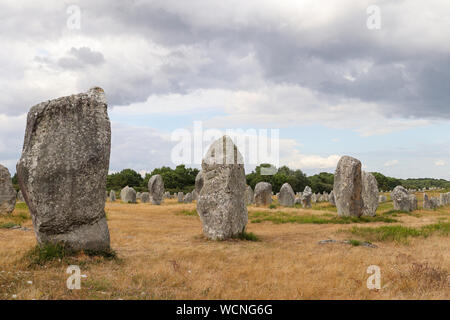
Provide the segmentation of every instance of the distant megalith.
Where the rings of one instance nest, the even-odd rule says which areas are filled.
[[[25,202],[23,195],[20,189],[17,194],[17,201],[20,202]]]
[[[311,208],[312,206],[312,201],[314,194],[312,193],[312,189],[308,186],[306,186],[302,194],[301,202],[303,208]]]
[[[135,190],[132,188],[128,186],[127,186],[123,188],[120,193],[120,197],[123,203],[136,203],[137,198],[137,194]]]
[[[200,193],[204,183],[203,174],[200,170],[195,179],[195,190],[197,194],[197,198]]]
[[[252,187],[248,185],[246,186],[245,195],[245,203],[246,205],[250,205],[253,204],[254,198],[254,193]]]
[[[182,192],[178,192],[177,195],[177,199],[178,203],[183,203],[184,201],[184,193]]]
[[[157,174],[151,177],[148,184],[148,188],[150,195],[150,197],[152,204],[156,205],[160,205],[163,199],[164,191],[164,183],[161,175]]]
[[[417,199],[414,194],[410,194],[403,186],[398,186],[396,187],[395,187],[391,194],[391,197],[393,201],[394,209],[394,210],[398,210],[408,212],[413,211],[417,209]]]
[[[339,216],[345,216],[360,217],[363,213],[363,207],[364,205],[362,197],[362,179],[361,162],[354,158],[347,156],[343,156],[339,161],[335,172],[333,189],[337,210]]]
[[[378,199],[379,203],[383,203],[387,201],[387,197],[384,195],[379,195]]]
[[[363,206],[364,204],[363,211],[363,216],[375,216],[378,207],[379,201],[378,195],[379,196],[378,184],[376,178],[372,174],[368,172],[362,171],[362,192]]]
[[[9,214],[13,212],[15,207],[17,194],[13,186],[11,176],[9,171],[5,166],[0,165],[0,214]]]
[[[192,193],[187,193],[184,197],[183,202],[186,203],[192,203],[193,201],[193,193],[191,192]]]
[[[248,214],[244,198],[246,186],[246,180],[244,168],[243,157],[229,136],[223,136],[211,145],[202,162],[203,182],[203,186],[200,191],[197,203],[197,210],[203,225],[203,233],[208,239],[219,240],[236,237],[244,232],[248,221]]]
[[[334,191],[332,190],[329,195],[329,200],[328,200],[330,204],[332,204],[334,206],[336,205],[335,200]]]
[[[254,202],[256,206],[269,206],[272,202],[272,186],[270,183],[264,182],[260,182],[256,184],[254,192]]]
[[[140,196],[141,203],[150,203],[151,201],[151,197],[149,192],[144,192],[142,193],[141,194],[141,198]]]
[[[288,183],[284,183],[281,188],[279,194],[278,201],[281,206],[289,207],[293,207],[294,206],[295,198],[295,194],[290,184]]]
[[[93,88],[87,92],[44,102],[32,107],[28,114],[27,124],[22,155],[17,165],[18,178],[21,190],[30,210],[37,239],[39,244],[52,243],[59,243],[72,250],[104,250],[110,248],[110,238],[104,210],[105,202],[106,180],[109,168],[111,140],[111,131],[105,94],[101,88]]]
[[[116,200],[116,194],[114,190],[111,190],[110,193],[109,197],[111,202],[115,202]]]
[[[423,208],[425,209],[429,209],[433,210],[437,208],[438,207],[440,203],[438,199],[439,198],[429,198],[429,196],[425,193],[424,192],[423,203]]]

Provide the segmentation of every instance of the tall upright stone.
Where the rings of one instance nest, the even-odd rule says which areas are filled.
[[[379,196],[378,184],[376,178],[370,173],[362,171],[362,192],[363,206],[364,204],[363,211],[363,215],[366,216],[372,216],[372,217],[376,215],[376,211],[378,207],[379,201],[378,194]]]
[[[123,203],[136,203],[137,197],[137,195],[136,191],[132,188],[128,186],[126,186],[121,190],[120,197]]]
[[[17,194],[17,201],[20,202],[25,202],[23,195],[20,189]]]
[[[248,214],[244,198],[246,186],[246,180],[243,160],[242,156],[230,137],[224,136],[211,145],[202,162],[202,168],[204,184],[201,189],[197,203],[197,210],[203,225],[203,233],[208,239],[219,240],[235,237],[244,232],[248,221]]]
[[[294,206],[295,198],[295,194],[292,188],[289,183],[284,183],[280,189],[278,200],[279,204],[286,207],[292,207]]]
[[[343,156],[339,161],[335,172],[334,181],[334,188],[333,186],[335,200],[338,213],[339,216],[347,216],[360,217],[363,213],[363,209],[364,205],[362,197],[362,181],[361,162],[354,158],[347,156]]]
[[[36,236],[39,244],[52,243],[59,243],[72,250],[105,250],[110,248],[110,238],[104,210],[105,202],[106,180],[109,168],[111,137],[111,129],[107,111],[107,103],[104,91],[100,88],[93,88],[87,92],[44,102],[32,107],[28,114],[27,124],[22,155],[17,165],[17,169],[19,184],[30,211]]]
[[[151,177],[148,184],[148,188],[150,195],[150,197],[152,204],[156,205],[160,205],[163,199],[164,191],[164,183],[161,175],[157,174]]]
[[[247,185],[246,187],[245,194],[245,203],[246,205],[250,205],[253,204],[254,198],[254,193],[251,187],[252,186]]]
[[[184,193],[182,192],[178,192],[177,195],[177,199],[178,203],[183,203],[184,199]]]
[[[335,200],[334,191],[332,190],[329,195],[329,203],[333,205],[334,206],[336,205]]]
[[[311,208],[312,206],[312,200],[313,196],[312,189],[308,186],[306,186],[302,194],[301,202],[303,208]]]
[[[114,190],[111,190],[110,193],[109,197],[111,202],[115,202],[116,200],[116,194]]]
[[[16,196],[17,194],[13,186],[11,176],[9,171],[5,166],[0,165],[0,214],[9,214],[13,212],[15,207],[16,201]]]
[[[141,203],[150,203],[151,199],[150,194],[149,192],[144,192],[142,193],[141,194],[141,198],[140,196]]]
[[[256,206],[269,206],[272,202],[272,186],[270,183],[264,182],[260,182],[256,184],[254,192],[254,202]]]
[[[193,201],[193,196],[192,192],[188,193],[184,196],[183,202],[186,203],[192,203]]]
[[[417,209],[417,199],[415,195],[413,194],[409,194],[407,190],[402,186],[398,186],[396,187],[395,187],[391,194],[391,197],[393,201],[394,209],[394,210],[398,210],[408,212],[413,211]]]

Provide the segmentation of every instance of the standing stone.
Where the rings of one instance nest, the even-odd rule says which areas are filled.
[[[246,205],[250,205],[253,204],[254,198],[254,193],[251,187],[252,186],[247,185],[246,187],[245,194],[245,203]]]
[[[281,205],[287,207],[292,207],[294,206],[295,198],[295,194],[292,188],[289,183],[284,183],[281,188],[280,191],[278,200],[280,204]]]
[[[150,197],[152,204],[156,205],[160,205],[163,199],[164,189],[164,183],[161,175],[157,174],[158,175],[153,175],[150,179],[148,184],[148,188],[150,195]]]
[[[136,203],[137,195],[136,191],[128,186],[127,186],[121,190],[120,197],[123,203]]]
[[[182,192],[178,192],[177,197],[178,203],[183,203],[184,199],[184,193]]]
[[[184,198],[183,201],[185,203],[192,203],[193,199],[193,197],[192,193],[187,193]]]
[[[379,203],[383,203],[387,201],[387,197],[384,195],[379,195],[379,201],[378,199]]]
[[[140,197],[141,203],[148,203],[152,200],[151,199],[149,192],[145,192],[141,193],[141,199]]]
[[[138,200],[142,199],[141,198],[142,193],[141,192],[137,192],[136,195],[136,199]]]
[[[303,203],[302,202],[302,201],[301,197],[296,197],[294,201],[294,203],[295,205]]]
[[[110,246],[110,238],[104,209],[105,203],[106,179],[108,174],[111,142],[111,129],[107,111],[107,104],[104,92],[101,88],[93,88],[87,92],[41,103],[35,106],[29,111],[22,155],[17,165],[17,169],[19,184],[30,211],[36,236],[39,244],[59,243],[72,250],[108,250]]]
[[[301,202],[303,208],[311,208],[312,206],[312,199],[313,195],[312,190],[309,186],[306,186],[302,194]]]
[[[0,164],[0,214],[9,214],[13,212],[15,207],[16,201],[16,196],[17,194],[13,186],[11,176],[8,169]]]
[[[393,201],[394,209],[395,210],[399,210],[407,212],[409,212],[417,209],[417,199],[414,194],[409,194],[407,190],[402,186],[399,186],[395,187],[391,194],[391,197]]]
[[[363,206],[364,204],[363,211],[363,215],[372,217],[376,215],[376,211],[378,207],[379,201],[378,197],[379,193],[377,180],[372,174],[364,171],[362,171],[362,192]]]
[[[334,206],[336,205],[335,200],[334,191],[332,190],[329,195],[329,203],[333,205]]]
[[[260,182],[256,184],[254,192],[254,202],[256,206],[267,206],[271,204],[272,202],[272,186],[270,183],[264,182]]]
[[[116,194],[114,190],[112,190],[110,191],[110,195],[109,197],[111,202],[115,202],[116,200]]]
[[[312,203],[316,203],[317,201],[317,197],[315,193],[312,193],[311,197],[311,201]]]
[[[17,201],[20,202],[25,202],[23,195],[20,189],[19,192],[17,194]]]
[[[202,162],[202,168],[204,184],[199,195],[199,199],[197,203],[197,210],[203,225],[203,233],[208,239],[219,240],[236,237],[244,232],[248,221],[248,214],[244,198],[246,186],[246,178],[244,168],[244,164],[242,156],[230,137],[224,136],[211,145]]]
[[[202,170],[201,172],[200,170],[196,177],[195,182],[195,190],[198,196],[200,194],[201,190],[203,187],[204,182]]]
[[[347,156],[343,156],[338,163],[335,173],[333,190],[337,209],[339,216],[347,216],[360,217],[363,213],[362,184],[361,162],[354,158]]]

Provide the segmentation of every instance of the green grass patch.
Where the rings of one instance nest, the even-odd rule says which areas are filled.
[[[198,216],[197,210],[195,209],[193,210],[182,210],[182,211],[177,213],[178,215],[193,216]]]
[[[24,210],[29,210],[29,209],[26,203],[24,202],[17,202],[15,206],[15,209]]]
[[[350,245],[351,244],[353,246],[359,246],[363,243],[361,241],[353,239],[349,239],[348,241]]]
[[[19,226],[13,222],[5,222],[7,223],[0,224],[0,229],[10,229],[14,227]]]
[[[306,214],[300,215],[295,213],[281,212],[283,211],[271,212],[262,211],[258,212],[254,212],[250,213],[250,219],[252,223],[259,223],[267,221],[277,224],[291,223],[308,224],[341,224],[360,223],[383,222],[388,223],[399,222],[392,218],[383,216],[367,217],[364,216],[359,218],[353,217],[341,217],[334,215],[329,214],[317,215]]]
[[[428,237],[434,234],[438,234],[444,236],[448,236],[450,232],[450,222],[440,222],[438,223],[424,226],[417,228],[401,226],[402,225],[388,226],[382,226],[374,228],[366,227],[353,227],[349,230],[344,231],[371,241],[375,241],[388,242],[392,241],[402,243],[406,243],[409,237]]]
[[[73,263],[73,261],[69,261],[70,258],[75,258],[80,255],[84,254],[90,257],[101,257],[110,260],[117,259],[117,255],[115,251],[111,249],[107,250],[97,251],[89,250],[78,252],[72,250],[66,249],[63,245],[59,244],[53,244],[49,243],[44,245],[37,245],[26,253],[24,257],[29,263],[29,267],[39,266],[43,266],[48,263],[54,261],[60,261],[64,263]]]
[[[256,235],[255,234],[250,232],[250,233],[244,231],[236,237],[237,239],[247,241],[252,241],[256,242],[260,241],[260,238]]]

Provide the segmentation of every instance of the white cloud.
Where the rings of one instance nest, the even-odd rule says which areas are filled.
[[[437,160],[436,162],[435,160],[435,165],[438,166],[445,166],[446,164],[446,162],[442,160]]]
[[[385,162],[384,166],[387,167],[391,167],[396,165],[400,162],[397,160],[390,160],[386,162]]]

